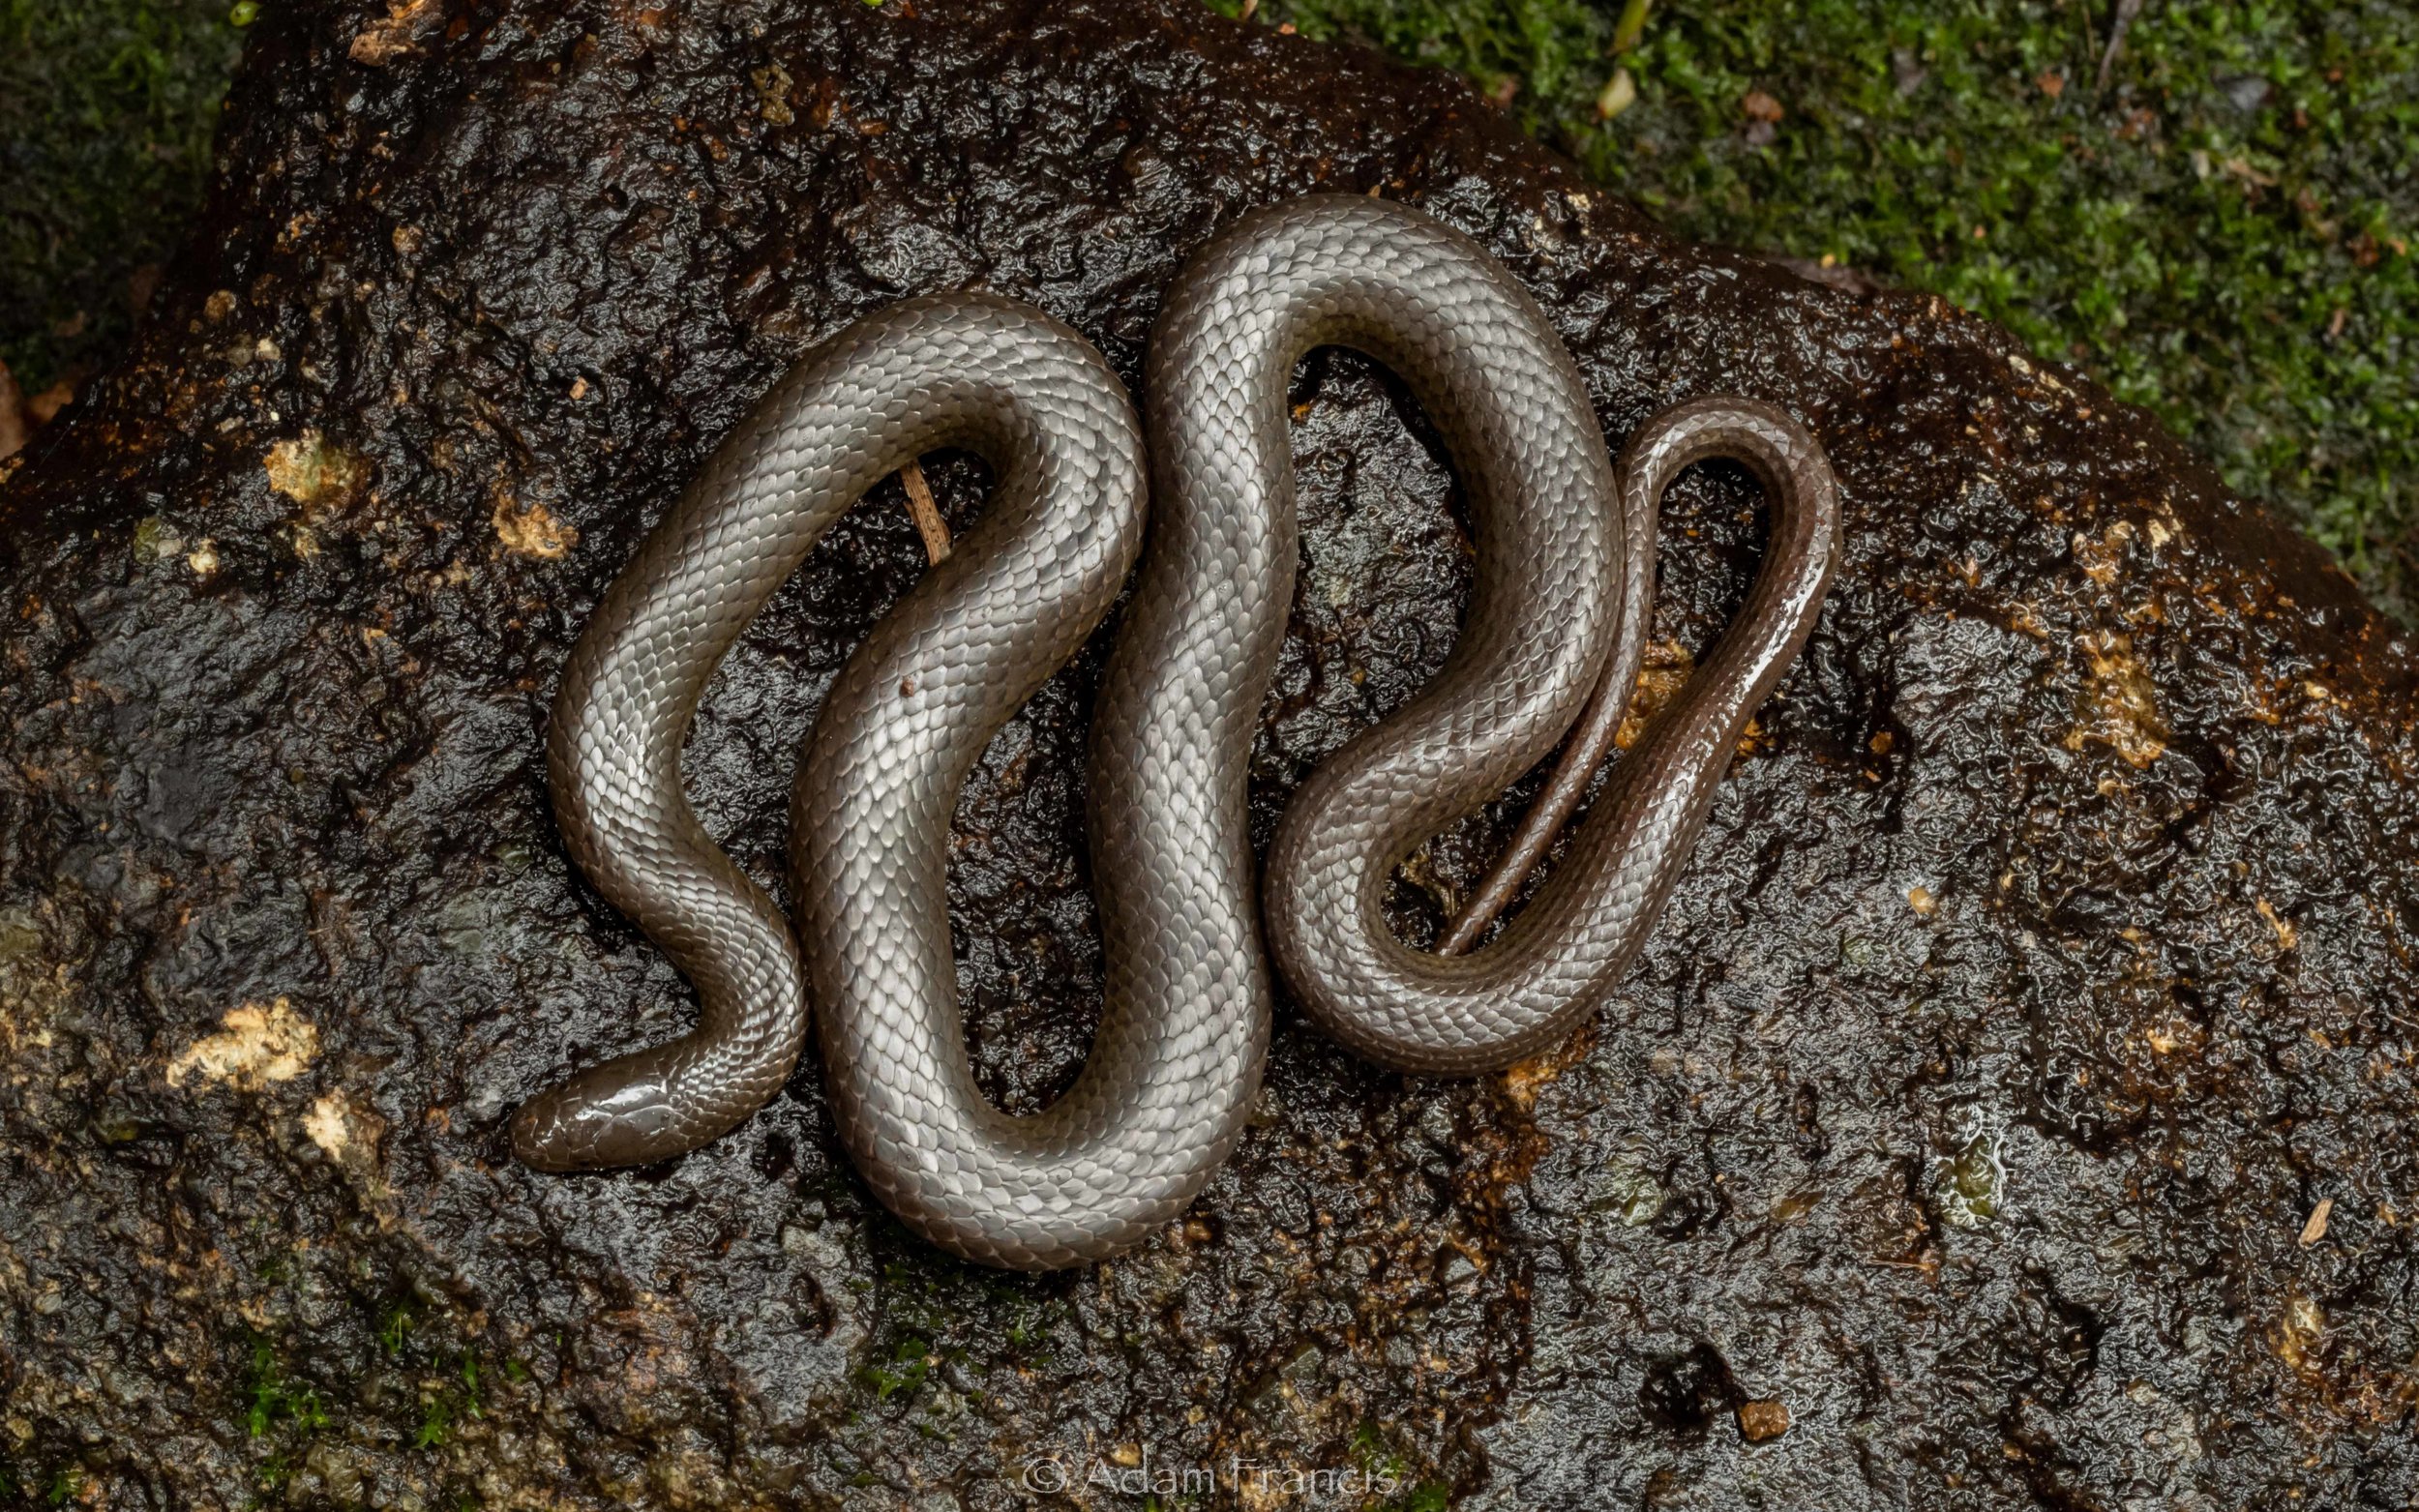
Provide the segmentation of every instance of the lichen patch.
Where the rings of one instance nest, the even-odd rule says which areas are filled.
[[[249,1002],[226,1013],[219,1032],[201,1037],[170,1062],[164,1075],[169,1085],[181,1087],[194,1077],[239,1091],[257,1092],[270,1084],[295,1080],[311,1065],[318,1051],[316,1026],[293,1010],[288,998],[282,995],[266,1005]]]
[[[1627,752],[1642,739],[1657,714],[1677,697],[1695,670],[1694,659],[1682,643],[1669,639],[1650,643],[1645,650],[1635,688],[1615,738],[1616,749]]]
[[[750,77],[758,95],[761,118],[772,126],[787,126],[793,122],[795,116],[789,100],[793,81],[791,75],[777,61],[751,72]]]
[[[275,443],[262,462],[273,489],[302,504],[307,512],[323,512],[349,504],[367,481],[367,463],[360,456],[343,447],[329,443],[316,428],[305,430],[299,436]]]
[[[1554,1048],[1510,1065],[1503,1074],[1505,1091],[1515,1107],[1526,1112],[1533,1108],[1541,1092],[1573,1067],[1584,1062],[1598,1038],[1592,1021]]]
[[[537,559],[553,561],[565,555],[578,539],[578,529],[553,518],[541,502],[520,503],[507,489],[497,489],[492,522],[501,544],[510,552]]]
[[[2072,542],[2072,554],[2085,576],[2104,587],[2114,583],[2123,570],[2128,550],[2136,536],[2131,521],[2120,519],[2109,524],[2102,534],[2096,537],[2084,532],[2076,532]]]
[[[2080,751],[2090,741],[2105,744],[2135,768],[2147,768],[2163,755],[2170,732],[2157,705],[2154,686],[2125,636],[2105,632],[2084,637],[2080,648],[2090,676],[2077,707],[2076,723],[2063,739],[2068,750]]]
[[[164,560],[186,553],[187,542],[164,516],[155,514],[138,520],[132,537],[133,551],[137,561],[147,563]]]
[[[346,53],[353,62],[373,67],[382,67],[396,58],[417,50],[417,32],[442,15],[443,7],[437,0],[397,0],[389,6],[387,15],[370,24],[354,37]]]
[[[2298,944],[2298,932],[2290,920],[2280,914],[2266,898],[2262,897],[2255,901],[2255,909],[2276,935],[2280,948],[2286,951],[2294,950]]]
[[[303,1121],[305,1131],[314,1143],[331,1157],[341,1158],[350,1143],[351,1139],[344,1102],[340,1094],[330,1093],[317,1098]]]

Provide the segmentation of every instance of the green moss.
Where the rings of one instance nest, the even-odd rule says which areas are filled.
[[[28,393],[106,363],[124,343],[132,323],[130,285],[136,269],[164,261],[181,239],[208,170],[210,134],[240,44],[221,0],[0,0],[0,356]]]
[[[423,1397],[421,1420],[414,1434],[412,1442],[415,1448],[426,1449],[441,1446],[449,1437],[455,1420],[452,1403],[440,1393]]]
[[[886,1401],[897,1392],[912,1393],[928,1376],[933,1348],[921,1339],[911,1336],[898,1343],[887,1361],[878,1361],[863,1368],[862,1377],[880,1400]]]
[[[1379,1424],[1364,1419],[1357,1428],[1351,1447],[1356,1467],[1371,1484],[1383,1488],[1410,1485],[1414,1488],[1392,1503],[1396,1508],[1408,1505],[1408,1499],[1435,1489],[1441,1497],[1442,1491],[1427,1484],[1411,1482],[1413,1468],[1409,1460],[1395,1449]]]
[[[415,1319],[407,1306],[399,1303],[390,1306],[382,1316],[376,1336],[382,1351],[390,1357],[400,1357],[410,1340]]]
[[[316,1390],[287,1378],[271,1341],[255,1336],[251,1345],[250,1360],[245,1377],[246,1424],[250,1438],[264,1438],[280,1425],[289,1423],[304,1435],[312,1434],[326,1426],[327,1419]]]
[[[2214,460],[2237,490],[2272,500],[2342,557],[2385,605],[2407,617],[2419,597],[2419,12],[2400,0],[2276,0],[2237,6],[2148,6],[2132,26],[2104,91],[2097,87],[2109,7],[2080,0],[1756,0],[1653,8],[1633,51],[1614,55],[1615,7],[1569,0],[1266,0],[1256,17],[1465,71],[1601,182],[1638,200],[1682,236],[1851,264],[1893,283],[1927,289],[2008,324],[2043,354],[2077,363],[2125,399],[2148,406]],[[1616,66],[1630,71],[1637,98],[1613,120],[1599,120],[1595,102]],[[1781,115],[1760,129],[1745,105],[1750,91],[1768,95]]]
[[[463,1423],[486,1417],[477,1357],[465,1351],[460,1358],[454,1381],[441,1377],[423,1378],[418,1391],[419,1421],[412,1435],[412,1445],[419,1449],[436,1448],[450,1441]]]

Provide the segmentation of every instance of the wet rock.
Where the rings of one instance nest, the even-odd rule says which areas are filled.
[[[1485,1507],[2311,1505],[2419,1496],[2412,1376],[2414,755],[2410,651],[2334,571],[2134,410],[1928,297],[1829,288],[1751,259],[1675,245],[1450,80],[1151,0],[582,8],[504,2],[274,8],[235,92],[207,219],[133,357],[0,468],[0,1457],[13,1496],[112,1505],[1019,1507],[1058,1469],[1215,1474],[1210,1502],[1348,1484]],[[559,665],[596,597],[715,439],[816,340],[903,294],[972,283],[1040,304],[1088,333],[1130,380],[1171,269],[1245,207],[1319,188],[1413,199],[1486,241],[1539,296],[1581,361],[1613,441],[1674,400],[1730,390],[1784,403],[1820,434],[1846,489],[1847,567],[1804,661],[1758,720],[1665,923],[1595,1025],[1511,1075],[1434,1084],[1376,1073],[1282,1012],[1264,1106],[1236,1158],[1183,1221],[1115,1264],[1036,1280],[957,1266],[888,1221],[840,1156],[812,1059],[774,1107],[695,1157],[607,1178],[539,1177],[508,1158],[509,1110],[572,1066],[676,1031],[691,1009],[678,976],[569,871],[547,814],[539,741]],[[1473,560],[1446,457],[1401,387],[1363,359],[1317,353],[1296,383],[1305,584],[1257,759],[1260,836],[1303,772],[1431,675],[1452,643]],[[1041,1106],[1081,1064],[1100,974],[1081,844],[1084,714],[1104,639],[1033,700],[968,786],[953,878],[971,1037],[983,1087],[1007,1108]],[[711,690],[688,759],[700,812],[777,892],[789,761],[843,655],[925,559],[896,483],[879,489],[776,600]],[[1657,667],[1698,664],[1754,571],[1761,517],[1743,474],[1713,465],[1674,489],[1661,540]],[[1416,856],[1393,901],[1405,936],[1423,940],[1478,875],[1528,785]],[[981,507],[982,469],[939,456],[926,472],[953,527]],[[1785,1401],[1789,1432],[1748,1444],[1747,1407]]]

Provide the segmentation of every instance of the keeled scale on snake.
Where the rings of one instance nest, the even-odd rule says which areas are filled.
[[[811,353],[719,448],[605,596],[568,662],[550,736],[550,779],[563,837],[581,869],[697,986],[699,1026],[677,1041],[590,1067],[523,1106],[512,1130],[522,1159],[548,1171],[645,1164],[699,1147],[757,1111],[791,1075],[813,1003],[837,1126],[874,1192],[917,1232],[971,1260],[1037,1270],[1110,1257],[1180,1213],[1230,1151],[1256,1098],[1270,1021],[1269,955],[1296,997],[1339,1041],[1390,1067],[1448,1075],[1495,1069],[1559,1041],[1601,1002],[1635,955],[1687,856],[1746,723],[1810,632],[1837,548],[1837,490],[1818,447],[1787,415],[1748,400],[1700,399],[1656,416],[1612,465],[1578,371],[1535,301],[1475,242],[1416,210],[1363,197],[1312,196],[1247,215],[1184,265],[1154,326],[1147,370],[1148,447],[1120,381],[1081,336],[1031,308],[975,292],[915,298],[864,318]],[[1294,796],[1266,862],[1265,936],[1246,828],[1247,758],[1291,605],[1298,550],[1286,392],[1297,360],[1327,342],[1363,349],[1400,373],[1445,438],[1465,486],[1478,566],[1463,632],[1429,686],[1327,760]],[[960,786],[991,737],[1096,626],[1140,556],[1140,576],[1095,701],[1088,815],[1107,983],[1096,1042],[1074,1085],[1037,1115],[1009,1117],[980,1094],[964,1049],[944,894],[950,822]],[[880,478],[944,445],[983,456],[999,480],[980,522],[870,633],[831,688],[795,780],[791,851],[796,930],[703,832],[681,786],[679,750],[706,682],[737,636],[832,522]],[[1766,563],[1741,614],[1685,693],[1618,765],[1560,865],[1491,944],[1463,953],[1517,888],[1609,749],[1642,661],[1658,496],[1682,467],[1713,456],[1745,462],[1774,501]],[[1500,791],[1571,734],[1565,759],[1490,880],[1436,955],[1402,945],[1380,911],[1388,875],[1415,846]]]

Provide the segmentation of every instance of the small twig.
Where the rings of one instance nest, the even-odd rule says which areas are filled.
[[[2095,91],[2105,95],[2130,27],[2143,8],[2146,0],[2116,0],[2112,17],[2110,34],[2100,64]]]
[[[937,565],[946,560],[952,551],[950,535],[918,461],[911,460],[899,471],[907,495],[909,513],[922,540],[930,564]]]
[[[1259,0],[1244,0],[1237,19],[1240,22],[1247,23],[1252,20],[1258,7]]]
[[[0,460],[10,457],[24,446],[30,433],[23,412],[23,398],[17,384],[5,364],[0,364]]]
[[[1617,55],[1630,50],[1638,44],[1646,22],[1650,0],[1628,0],[1617,21],[1610,49]]]

